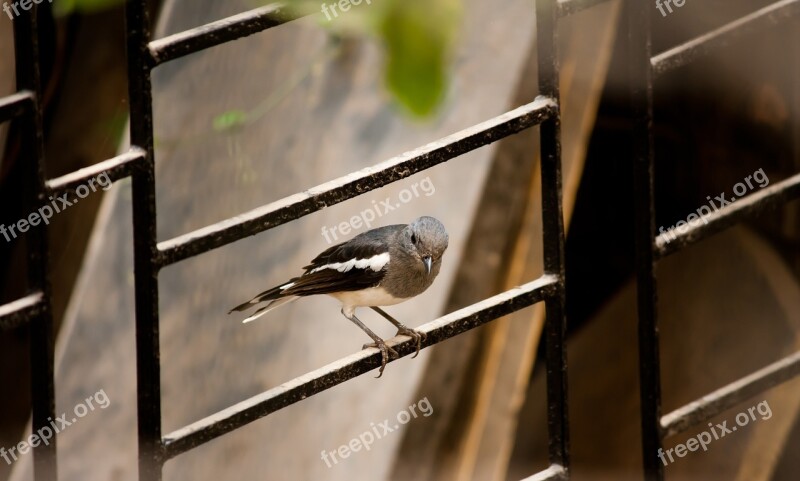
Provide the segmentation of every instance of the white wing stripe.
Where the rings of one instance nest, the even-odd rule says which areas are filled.
[[[390,256],[388,252],[365,259],[353,259],[346,262],[340,262],[328,264],[315,268],[308,273],[311,274],[326,269],[334,269],[340,272],[347,272],[354,268],[363,269],[370,269],[377,272],[381,270],[390,260]]]

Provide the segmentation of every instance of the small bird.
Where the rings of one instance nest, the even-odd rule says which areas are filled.
[[[394,357],[400,357],[397,353],[355,316],[355,309],[368,306],[398,328],[397,335],[406,335],[415,340],[417,349],[414,358],[419,353],[425,334],[406,327],[379,307],[397,304],[421,294],[432,284],[440,270],[443,255],[448,246],[448,235],[442,223],[433,217],[423,216],[407,224],[390,225],[369,230],[356,236],[350,240],[330,247],[313,259],[301,275],[257,295],[252,299],[231,309],[228,314],[249,309],[263,302],[268,302],[243,321],[250,322],[279,307],[300,297],[322,294],[327,294],[339,300],[342,305],[341,313],[371,337],[374,342],[366,344],[362,348],[374,347],[379,349],[382,355],[382,362],[378,377],[382,375],[390,354]]]

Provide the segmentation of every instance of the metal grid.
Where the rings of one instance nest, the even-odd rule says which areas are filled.
[[[30,158],[31,206],[37,205],[50,195],[62,194],[105,172],[114,181],[130,176],[132,180],[136,326],[139,462],[139,479],[160,481],[165,461],[275,411],[378,367],[381,359],[377,352],[361,351],[228,408],[167,435],[162,435],[159,340],[158,273],[161,268],[247,237],[407,177],[535,125],[540,125],[545,275],[533,281],[447,315],[420,327],[427,335],[424,348],[544,300],[547,312],[546,331],[550,449],[551,467],[529,479],[567,479],[568,453],[566,390],[564,266],[564,231],[562,218],[556,32],[557,17],[598,2],[537,1],[537,17],[540,96],[532,102],[405,154],[232,218],[167,241],[157,243],[151,73],[160,64],[291,21],[299,16],[278,5],[269,5],[158,40],[151,40],[151,24],[145,0],[128,0],[126,10],[131,147],[128,152],[73,173],[46,182],[44,175],[38,57],[36,37],[36,9],[14,21],[19,92],[0,100],[0,121],[24,116],[26,158]],[[33,395],[33,430],[48,425],[47,417],[54,417],[53,330],[47,262],[46,228],[29,231],[31,292],[23,298],[0,307],[0,327],[5,329],[28,323],[32,329]],[[56,442],[34,448],[35,476],[37,480],[57,480]],[[394,347],[403,356],[413,353],[414,346],[408,340]]]
[[[366,351],[356,353],[166,435],[161,434],[158,287],[159,269],[255,234],[396,181],[533,126],[540,124],[545,274],[538,279],[432,321],[419,329],[427,333],[426,347],[543,300],[547,306],[546,349],[550,467],[527,480],[568,479],[568,418],[567,414],[564,298],[564,241],[561,194],[558,73],[556,43],[558,18],[598,4],[605,0],[539,0],[536,7],[540,96],[530,103],[405,154],[290,197],[158,244],[155,225],[155,170],[153,140],[151,72],[158,65],[204,49],[275,27],[298,17],[281,6],[270,5],[153,41],[145,0],[129,0],[126,7],[132,148],[126,153],[57,179],[45,180],[36,9],[14,20],[17,93],[0,99],[0,122],[18,118],[23,135],[23,158],[28,159],[29,205],[38,205],[49,196],[73,191],[77,186],[105,172],[113,181],[132,176],[135,273],[139,457],[139,478],[159,481],[165,461],[266,415],[378,367],[380,355]],[[751,213],[800,197],[800,173],[723,209],[706,224],[694,227],[670,243],[654,235],[652,101],[653,77],[687,63],[742,34],[799,14],[800,0],[784,0],[652,58],[648,2],[627,0],[631,78],[636,137],[634,149],[643,453],[647,480],[663,480],[663,470],[655,454],[663,438],[710,418],[743,399],[800,374],[800,353],[792,355],[661,418],[654,261],[727,227]],[[30,325],[34,431],[49,424],[47,417],[54,417],[53,332],[46,229],[28,231],[30,294],[0,307],[0,329]],[[56,480],[56,441],[33,449],[36,480]],[[415,351],[409,340],[395,347],[403,357]]]
[[[140,168],[133,171],[134,227],[135,246],[139,439],[139,479],[160,480],[165,461],[246,424],[377,367],[381,361],[378,353],[363,350],[168,434],[161,434],[158,299],[158,270],[164,267],[285,223],[407,177],[535,125],[541,125],[545,271],[541,278],[450,314],[420,327],[427,335],[424,348],[543,300],[547,307],[547,333],[551,447],[550,454],[552,466],[547,479],[565,478],[567,461],[566,382],[563,261],[564,241],[561,200],[558,96],[555,42],[555,25],[558,9],[554,0],[540,2],[537,14],[540,43],[540,96],[528,104],[405,154],[216,224],[156,244],[155,231],[155,190],[152,113],[151,70],[158,65],[203,49],[271,28],[298,18],[293,12],[274,4],[151,42],[150,24],[143,0],[128,2],[127,15],[131,112],[131,144],[143,149]],[[415,351],[411,341],[395,346],[402,357]]]
[[[663,234],[655,237],[653,115],[653,84],[656,77],[670,70],[690,63],[741,36],[798,16],[800,12],[800,0],[781,0],[658,55],[651,56],[650,15],[654,7],[652,2],[627,0],[629,46],[628,57],[631,76],[631,97],[634,120],[634,179],[639,356],[642,443],[645,480],[660,481],[664,479],[664,467],[657,455],[664,438],[705,422],[738,403],[800,374],[800,351],[789,356],[662,416],[656,280],[654,269],[656,261],[710,236],[743,220],[747,216],[800,197],[800,173],[723,208],[706,219],[707,223],[691,227],[672,241]]]
[[[25,238],[28,254],[27,284],[30,293],[16,301],[0,306],[0,329],[9,329],[27,324],[30,332],[30,347],[32,406],[32,424],[34,432],[40,428],[50,424],[49,419],[55,419],[54,360],[54,340],[51,289],[49,277],[49,249],[46,229],[33,228],[27,231]],[[0,99],[0,122],[14,120],[21,134],[19,158],[24,159],[23,180],[25,196],[21,201],[23,205],[32,206],[47,202],[47,198],[55,192],[45,183],[44,164],[44,139],[43,135],[37,18],[34,14],[18,16],[14,22],[14,34],[16,81],[16,93]],[[34,465],[39,480],[56,480],[56,441],[54,437],[48,446],[40,444],[35,450]]]

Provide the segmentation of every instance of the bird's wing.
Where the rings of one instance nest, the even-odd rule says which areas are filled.
[[[344,243],[333,246],[319,255],[308,265],[304,267],[305,273],[298,278],[292,280],[293,284],[282,291],[282,296],[295,295],[303,296],[364,289],[378,285],[383,278],[390,259],[388,242],[396,232],[402,229],[406,225],[390,225],[365,232]]]
[[[332,246],[321,253],[310,262],[311,263],[303,268],[307,273],[316,268],[326,265],[339,262],[344,262],[356,258],[367,258],[377,253],[388,251],[388,242],[397,232],[407,226],[403,224],[385,226],[373,229],[360,234],[348,241]]]
[[[388,241],[397,232],[406,226],[401,224],[381,227],[360,234],[350,240],[333,246],[325,250],[304,267],[305,273],[282,284],[260,293],[250,300],[233,308],[229,312],[246,310],[262,302],[293,296],[303,296],[364,289],[378,285],[382,279],[389,261]]]

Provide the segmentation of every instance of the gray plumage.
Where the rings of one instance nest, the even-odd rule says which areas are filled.
[[[342,303],[342,314],[366,332],[375,342],[365,346],[375,347],[381,350],[383,360],[378,378],[382,374],[389,354],[398,355],[384,341],[365,326],[354,314],[357,307],[370,307],[398,327],[398,335],[408,335],[416,341],[418,354],[424,335],[406,327],[378,307],[396,304],[421,294],[432,284],[440,270],[443,255],[448,246],[448,236],[442,223],[433,217],[423,216],[406,225],[393,225],[376,228],[358,235],[348,241],[328,248],[312,260],[303,274],[257,295],[251,300],[237,306],[229,312],[246,310],[264,302],[268,303],[242,322],[249,322],[280,306],[298,298],[311,295],[326,294],[336,298]]]

